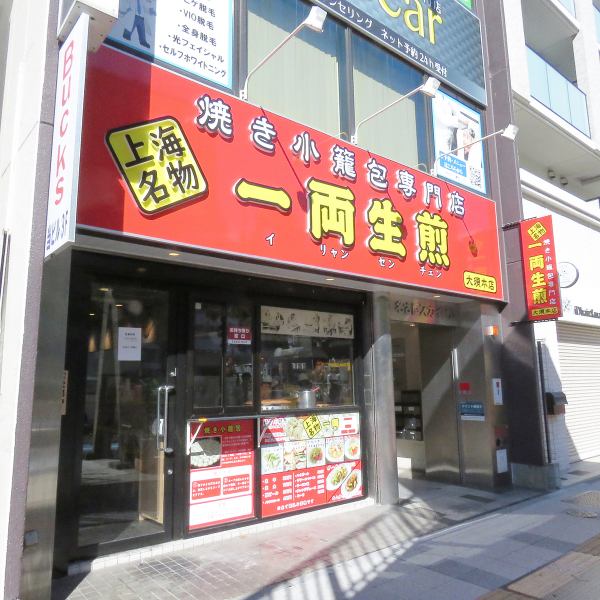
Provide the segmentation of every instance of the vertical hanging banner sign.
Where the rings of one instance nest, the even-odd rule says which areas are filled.
[[[55,110],[50,182],[45,240],[45,258],[74,242],[75,238],[81,135],[89,23],[89,15],[83,13],[59,51],[59,55]]]
[[[527,320],[534,321],[557,319],[562,316],[562,310],[560,297],[559,282],[552,223],[552,216],[547,216],[525,220],[520,223],[520,230],[527,312]]]

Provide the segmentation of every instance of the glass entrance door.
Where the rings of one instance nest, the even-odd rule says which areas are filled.
[[[173,438],[173,404],[176,391],[174,381],[168,374],[169,295],[166,291],[118,284],[108,281],[92,282],[87,345],[87,362],[83,413],[79,492],[78,547],[82,548],[122,542],[148,536],[168,538],[171,534],[172,452],[168,441]]]

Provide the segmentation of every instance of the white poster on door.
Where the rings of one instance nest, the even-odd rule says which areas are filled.
[[[118,361],[141,361],[142,337],[142,332],[141,328],[123,327],[118,327]]]

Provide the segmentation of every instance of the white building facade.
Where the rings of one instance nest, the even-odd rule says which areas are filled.
[[[546,414],[548,451],[551,459],[563,472],[573,469],[573,463],[599,457],[600,451],[600,307],[597,259],[600,246],[600,3],[589,0],[504,0],[515,116],[520,129],[518,144],[524,219],[552,214],[560,279],[563,316],[557,320],[535,325],[535,337],[540,365],[540,382],[542,395],[563,393],[568,403],[563,415],[549,406]]]

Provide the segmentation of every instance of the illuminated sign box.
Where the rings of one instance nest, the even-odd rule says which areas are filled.
[[[373,154],[352,145],[107,47],[90,58],[86,94],[78,226],[230,256],[351,276],[496,300],[503,299],[495,202],[449,183]]]

